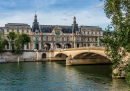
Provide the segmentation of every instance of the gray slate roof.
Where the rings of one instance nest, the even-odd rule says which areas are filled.
[[[53,29],[56,25],[40,25],[40,30],[39,28],[40,32],[45,33],[51,33]],[[65,33],[72,33],[72,26],[65,26],[57,25],[62,28],[62,32]]]
[[[22,23],[7,23],[9,24],[5,24],[6,29],[7,28],[12,27],[20,28],[23,27],[27,28],[31,28],[30,25]]]

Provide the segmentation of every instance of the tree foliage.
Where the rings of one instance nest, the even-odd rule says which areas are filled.
[[[4,49],[7,44],[8,46],[8,41],[5,39],[4,38],[1,33],[0,36],[0,53],[2,54]]]
[[[118,72],[119,77],[121,75],[121,71],[124,70],[125,70],[126,74],[127,74],[126,79],[129,84],[130,84],[130,81],[127,80],[130,79],[130,68],[129,64],[130,65],[128,61],[130,60],[123,60],[122,62],[123,57],[127,56],[127,53],[130,53],[130,0],[105,0],[104,3],[104,10],[106,14],[107,17],[112,20],[111,25],[107,26],[109,27],[107,28],[105,34],[107,35],[100,41],[106,46],[105,51],[106,55],[111,59],[112,63],[112,68],[113,70],[117,68],[119,68],[119,74]],[[121,68],[120,65],[121,64],[126,64],[125,67]],[[114,28],[113,32],[111,32],[109,31],[113,28]]]
[[[16,37],[16,33],[12,31],[13,32],[9,32],[9,35],[8,33],[7,37],[11,45],[10,44],[10,49],[12,46],[12,53],[14,53],[15,52],[14,47],[14,40]]]
[[[24,45],[30,42],[30,38],[29,35],[28,35],[24,33],[20,34],[19,32],[17,33],[13,32],[9,32],[8,36],[7,36],[9,40],[10,40],[13,47],[12,48],[13,53],[17,54],[22,53],[23,48],[24,50]]]

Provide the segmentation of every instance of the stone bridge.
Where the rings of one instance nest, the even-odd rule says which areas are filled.
[[[106,54],[104,53],[105,47],[82,47],[80,48],[73,48],[67,49],[55,50],[54,53],[54,57],[57,58],[61,58],[66,60],[66,65],[72,65],[87,64],[106,64],[110,63],[109,64],[111,63],[110,59],[106,58]]]

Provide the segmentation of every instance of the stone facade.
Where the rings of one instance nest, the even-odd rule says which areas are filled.
[[[98,39],[103,37],[103,31],[100,27],[96,26],[78,26],[78,24],[76,22],[76,17],[74,17],[73,22],[74,23],[70,26],[52,25],[39,25],[39,22],[37,22],[37,16],[35,13],[34,20],[32,27],[32,29],[29,24],[14,23],[10,23],[6,24],[4,28],[3,28],[5,39],[6,37],[10,31],[18,32],[21,33],[25,33],[29,35],[31,40],[31,42],[29,44],[25,45],[24,50],[34,50],[35,46],[35,40],[36,42],[36,46],[37,50],[42,50],[40,51],[49,50],[61,49],[70,48],[84,47],[93,46],[97,46],[98,44]],[[9,45],[4,49],[8,50],[11,50],[10,42]]]

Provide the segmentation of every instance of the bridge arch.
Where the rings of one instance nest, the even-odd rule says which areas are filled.
[[[109,59],[105,56],[97,53],[91,52],[81,52],[83,53],[79,53],[74,56],[73,55],[73,59],[98,59],[96,58],[101,59]]]
[[[69,56],[63,53],[59,53],[55,55],[55,57],[59,57],[66,58]]]

